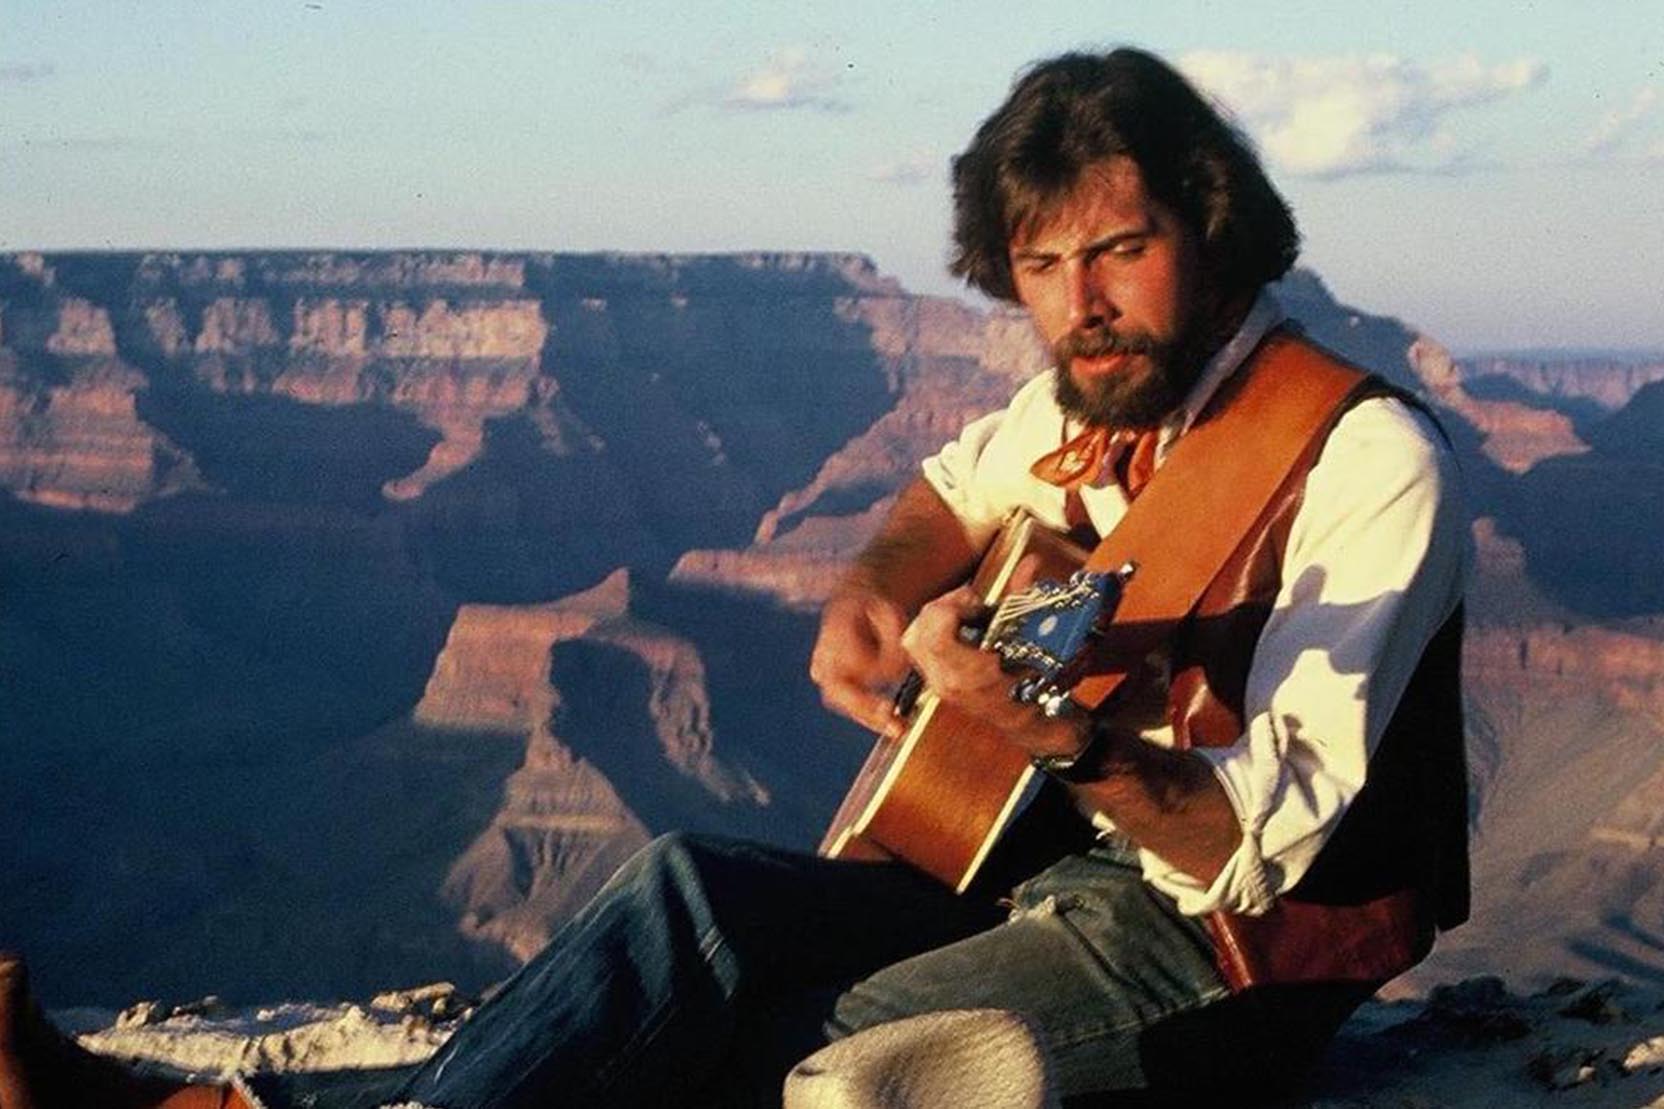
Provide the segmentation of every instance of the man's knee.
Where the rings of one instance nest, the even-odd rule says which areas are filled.
[[[619,877],[638,879],[648,876],[664,876],[679,880],[697,877],[716,850],[717,841],[714,837],[678,830],[658,835],[637,851],[619,871]]]
[[[743,906],[757,888],[768,885],[768,851],[744,840],[703,833],[673,831],[659,835],[641,848],[614,876],[609,885],[618,887],[623,896],[663,904],[681,903],[697,915],[728,918],[737,906]],[[603,889],[602,900],[609,891]]]
[[[636,859],[646,866],[659,869],[668,867],[675,869],[691,864],[703,851],[702,837],[694,833],[678,830],[660,834],[652,839],[637,852]]]
[[[676,831],[657,836],[635,852],[613,873],[589,904],[585,915],[610,914],[634,906],[638,909],[653,905],[655,914],[679,902],[692,908],[707,901],[701,876],[709,849],[702,836]]]

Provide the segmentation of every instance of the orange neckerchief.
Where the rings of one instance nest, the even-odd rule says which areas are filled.
[[[1031,473],[1041,480],[1074,492],[1098,479],[1107,463],[1129,500],[1137,496],[1154,472],[1159,429],[1138,430],[1124,429],[1115,431],[1099,426],[1091,426],[1055,450],[1043,455],[1032,464]]]

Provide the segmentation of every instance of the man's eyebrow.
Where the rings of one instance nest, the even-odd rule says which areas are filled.
[[[1015,260],[1045,260],[1078,255],[1082,256],[1098,253],[1132,239],[1148,237],[1155,233],[1156,225],[1154,219],[1148,219],[1143,223],[1135,227],[1119,229],[1103,236],[1074,250],[1066,252],[1044,250],[1033,246],[1014,247],[1010,254]]]
[[[1098,252],[1115,246],[1132,239],[1147,238],[1154,234],[1156,229],[1155,221],[1149,217],[1140,226],[1117,230],[1092,242],[1081,248],[1081,253],[1088,254]]]

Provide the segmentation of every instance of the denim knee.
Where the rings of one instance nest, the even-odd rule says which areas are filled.
[[[700,871],[700,860],[707,852],[706,837],[679,830],[660,834],[643,846],[620,867],[608,882],[608,886],[642,886],[655,887],[666,884],[677,888],[690,879],[696,880]]]
[[[674,831],[656,836],[625,863],[591,904],[627,906],[640,915],[637,926],[659,930],[685,925],[695,930],[702,945],[718,941],[721,923],[735,908],[724,903],[732,898],[737,884],[731,863],[736,842],[705,834]]]
[[[637,852],[632,861],[642,867],[658,870],[667,870],[678,873],[685,872],[691,868],[693,858],[700,850],[698,835],[681,830],[676,830],[660,834],[652,839]]]

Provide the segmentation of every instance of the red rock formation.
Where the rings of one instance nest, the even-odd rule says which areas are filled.
[[[58,355],[84,355],[114,357],[116,353],[114,337],[108,314],[104,309],[80,298],[66,298],[57,305],[57,326],[46,341],[45,348],[50,353]]]
[[[133,391],[136,376],[116,362],[78,368],[67,385],[42,390],[22,389],[0,377],[0,484],[20,500],[55,508],[124,513],[147,500],[197,484],[188,461],[159,434],[136,418]]]
[[[846,516],[805,518],[791,532],[779,538],[764,537],[748,548],[737,550],[696,550],[683,553],[670,573],[671,580],[684,584],[763,594],[785,607],[807,611],[818,610],[859,550],[876,533],[895,498],[885,497],[864,511]]]
[[[1653,716],[1658,726],[1664,729],[1664,640],[1607,627],[1555,625],[1475,629],[1466,637],[1465,663],[1474,683],[1484,687],[1507,687],[1541,696],[1583,694],[1596,690],[1620,707]]]
[[[897,384],[897,403],[867,430],[829,457],[806,486],[788,493],[760,520],[753,545],[744,551],[690,550],[679,559],[670,576],[680,582],[767,593],[790,607],[818,607],[845,566],[877,528],[890,504],[888,496],[871,503],[876,492],[894,491],[913,477],[920,462],[973,418],[1003,406],[1017,386],[1046,366],[1045,352],[1025,314],[1011,310],[978,311],[938,297],[902,302],[894,299],[860,300],[849,308],[871,327],[875,347],[886,353]],[[864,494],[869,504],[858,510],[816,516],[816,509],[825,501]]]
[[[327,288],[379,286],[439,289],[457,287],[485,289],[518,288],[524,285],[524,261],[520,257],[485,254],[478,252],[404,252],[365,254],[339,253],[262,252],[245,256],[162,254],[147,255],[137,275],[141,282],[165,282],[187,285],[246,285],[252,276],[262,285],[284,288]]]
[[[1491,378],[1504,378],[1518,383],[1531,392],[1547,398],[1588,401],[1608,412],[1620,409],[1645,385],[1664,379],[1664,360],[1631,361],[1600,357],[1541,359],[1495,356],[1461,360],[1458,368],[1466,382]]]
[[[320,255],[242,257],[153,255],[138,261],[132,300],[145,346],[216,392],[238,395],[265,393],[319,405],[385,404],[411,413],[442,436],[420,470],[388,483],[386,494],[394,500],[416,499],[435,482],[463,468],[479,455],[485,423],[555,394],[552,381],[540,387],[540,355],[547,329],[537,300],[513,294],[524,287],[524,260],[475,254],[354,256]],[[6,487],[41,503],[126,511],[171,489],[132,476],[87,490],[68,474],[91,465],[86,459],[56,468],[41,460],[64,450],[41,439],[74,439],[81,431],[31,429],[32,448],[21,442],[24,432],[10,419],[0,430],[16,442],[10,464],[0,464]],[[54,357],[117,357],[117,342],[108,307],[62,293],[57,271],[40,255],[19,255],[11,262],[20,275],[38,286],[55,313],[49,331],[33,340],[39,350]],[[124,376],[98,375],[104,394],[120,383],[135,393],[150,384],[146,375],[131,370]],[[0,330],[0,342],[31,344],[22,309],[12,308],[13,325]],[[47,413],[70,415],[75,405],[63,402]],[[125,437],[136,443],[152,430],[140,428]],[[182,297],[200,305],[189,314]],[[337,295],[340,290],[364,290],[362,295]],[[164,462],[179,452],[164,447]]]
[[[390,358],[533,360],[540,356],[547,329],[536,300],[524,299],[452,306],[443,300],[428,301],[420,310],[400,302],[380,307],[382,337],[373,353]]]
[[[640,661],[648,676],[647,714],[665,759],[718,804],[767,804],[768,794],[745,774],[726,766],[716,754],[702,660],[692,645],[669,632],[629,617],[629,575],[621,569],[592,589],[550,604],[533,606],[463,605],[413,717],[423,727],[526,736],[526,762],[506,783],[501,811],[450,871],[443,895],[461,911],[460,926],[467,935],[499,944],[522,959],[538,951],[558,923],[583,903],[619,863],[647,840],[646,827],[600,770],[575,753],[560,734],[563,694],[553,683],[551,663],[557,644],[582,641],[619,648]]]
[[[1469,395],[1454,361],[1444,347],[1423,336],[1413,344],[1408,354],[1411,364],[1438,403],[1453,412],[1482,435],[1484,454],[1509,472],[1522,473],[1543,459],[1586,452],[1589,448],[1578,437],[1569,418],[1557,412],[1534,408],[1517,402],[1479,399]]]
[[[57,508],[122,513],[149,499],[196,485],[196,475],[181,451],[139,418],[134,394],[144,385],[144,376],[117,358],[113,331],[107,311],[81,298],[64,298],[43,311],[4,307],[0,338],[0,488],[25,501]],[[49,377],[29,370],[37,351],[52,356],[57,372]]]
[[[418,498],[433,483],[462,469],[479,455],[485,422],[527,408],[539,390],[541,349],[547,330],[536,300],[512,299],[456,304],[437,298],[418,305],[399,301],[304,297],[294,301],[283,337],[272,323],[270,301],[223,297],[209,304],[194,343],[194,373],[216,390],[231,393],[267,392],[314,405],[381,403],[412,413],[442,435],[422,469],[388,483],[385,492],[394,501]],[[167,350],[183,330],[165,302],[151,307],[150,322],[157,345]],[[279,349],[285,353],[284,369],[275,376],[255,373],[256,359]],[[342,281],[346,274],[326,270],[325,275]],[[458,266],[440,271],[454,277]]]
[[[269,303],[263,299],[223,297],[214,300],[203,312],[201,328],[190,345],[196,354],[249,354],[256,350],[281,346],[282,342],[274,327]],[[149,306],[155,313],[165,333],[157,336],[159,345],[165,346],[184,329],[171,302],[158,302]]]

